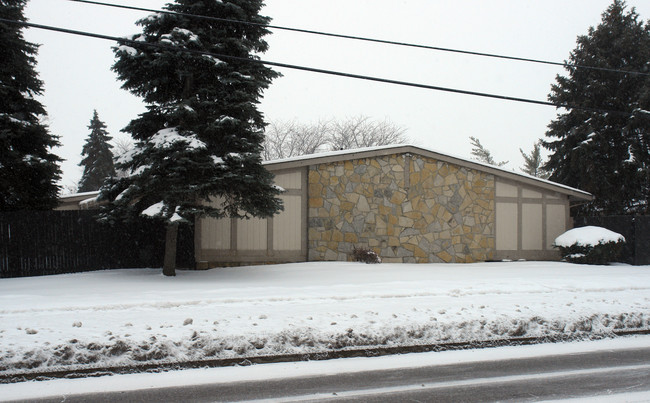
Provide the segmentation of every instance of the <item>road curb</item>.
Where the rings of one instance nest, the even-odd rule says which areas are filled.
[[[374,357],[387,355],[426,352],[448,351],[540,344],[587,340],[596,340],[608,338],[650,334],[650,329],[639,329],[636,330],[615,331],[609,334],[597,335],[592,334],[574,335],[563,335],[540,337],[520,337],[501,339],[419,345],[388,347],[373,347],[333,350],[309,353],[245,357],[177,362],[159,362],[139,365],[112,367],[100,367],[82,368],[70,370],[56,370],[35,372],[29,371],[7,374],[0,374],[0,384],[57,379],[69,379],[124,374],[165,372],[175,370],[202,368],[212,368],[232,366],[246,366],[256,364],[305,361],[316,361],[343,358],[366,357]]]

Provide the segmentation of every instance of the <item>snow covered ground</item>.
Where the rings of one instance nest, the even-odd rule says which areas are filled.
[[[179,271],[175,278],[165,278],[158,269],[117,270],[64,275],[0,280],[0,374],[82,366],[125,365],[147,363],[311,352],[371,346],[393,346],[494,339],[506,337],[560,335],[608,335],[614,330],[650,329],[650,266],[585,266],[554,262],[514,262],[467,264],[404,264],[314,263],[215,269],[207,271]]]

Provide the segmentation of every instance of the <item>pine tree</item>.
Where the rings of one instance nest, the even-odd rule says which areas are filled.
[[[627,11],[625,1],[615,0],[603,14],[601,23],[595,28],[591,27],[586,35],[578,37],[577,46],[570,54],[569,64],[628,71],[633,73],[624,73],[567,66],[568,76],[558,75],[548,98],[554,103],[576,105],[594,110],[574,109],[560,112],[550,124],[546,136],[550,138],[543,145],[552,152],[545,167],[552,172],[551,180],[592,192],[594,200],[580,209],[577,214],[647,214],[650,210],[650,111],[650,31],[650,24],[643,24],[635,10]]]
[[[81,179],[79,183],[79,192],[84,192],[98,190],[107,178],[112,178],[116,176],[113,160],[112,146],[108,142],[112,139],[108,134],[105,123],[99,119],[97,111],[94,110],[93,116],[88,127],[91,132],[83,147],[81,155],[86,157],[82,159],[79,165],[84,167],[84,171]]]
[[[483,146],[477,138],[470,136],[470,142],[473,147],[471,153],[477,161],[501,167],[507,164],[509,161],[504,161],[496,162],[493,157],[490,151]]]
[[[48,129],[42,122],[46,115],[43,105],[34,98],[43,93],[43,83],[39,80],[35,69],[38,46],[26,41],[23,37],[20,25],[0,22],[0,173],[0,211],[11,211],[27,209],[40,210],[51,209],[57,205],[59,188],[56,183],[60,177],[59,158],[51,152],[51,148],[59,144],[57,137],[50,134]],[[26,21],[23,12],[25,0],[1,1],[0,2],[0,18],[22,22]]]
[[[263,26],[211,20],[175,14],[155,14],[138,22],[143,32],[132,36],[135,43],[123,44],[114,49],[117,59],[113,67],[125,89],[143,98],[148,109],[124,128],[137,142],[133,152],[118,159],[116,167],[130,171],[129,177],[114,180],[104,187],[100,197],[111,201],[106,218],[115,219],[143,214],[165,219],[167,223],[166,253],[163,271],[164,275],[174,275],[176,228],[181,219],[192,223],[197,215],[217,217],[228,216],[242,218],[271,216],[282,208],[278,188],[273,185],[273,176],[260,165],[265,122],[257,107],[262,93],[279,74],[258,62],[259,58],[253,54],[265,52],[269,45],[261,38],[270,32]],[[180,13],[208,16],[267,24],[271,19],[259,15],[263,0],[226,0],[220,1],[178,0],[165,6],[167,10]],[[202,203],[210,198],[222,201],[216,208]],[[198,52],[207,52],[223,55],[219,58]],[[163,45],[153,48],[145,44]]]
[[[520,168],[521,171],[529,175],[544,179],[548,179],[550,175],[543,167],[544,164],[541,153],[541,141],[539,141],[534,144],[533,149],[530,154],[526,154],[521,148],[519,149],[521,154],[524,159],[524,166]]]

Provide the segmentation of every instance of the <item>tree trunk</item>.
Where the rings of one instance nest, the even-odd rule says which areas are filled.
[[[166,228],[165,251],[163,267],[163,274],[166,276],[175,276],[177,244],[178,227],[178,223],[169,223]]]

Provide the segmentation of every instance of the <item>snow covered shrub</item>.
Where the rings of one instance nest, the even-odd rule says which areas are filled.
[[[372,263],[381,263],[381,259],[376,252],[370,249],[366,248],[360,248],[354,247],[352,254],[353,260],[359,262],[364,262],[369,264]]]
[[[578,263],[604,265],[617,260],[625,243],[625,238],[620,234],[601,227],[589,226],[584,227],[575,228],[566,232],[555,239],[554,246],[559,248],[563,259],[572,263]]]

